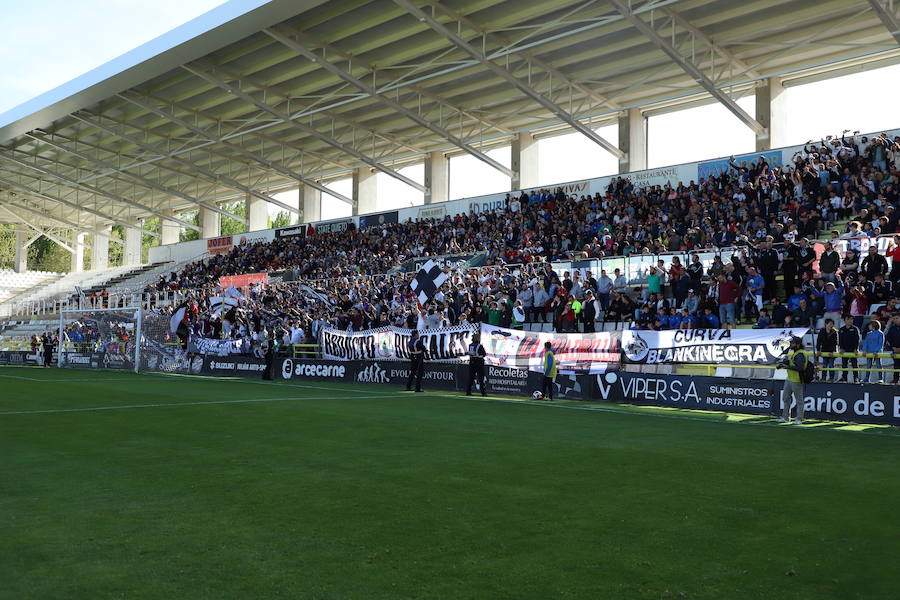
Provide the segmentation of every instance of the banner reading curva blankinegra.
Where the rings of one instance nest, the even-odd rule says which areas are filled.
[[[357,332],[350,332],[333,329],[324,329],[321,334],[321,341],[323,358],[334,360],[402,360],[409,359],[408,344],[411,338],[411,330],[391,326],[377,329]],[[472,335],[477,329],[469,325],[464,325],[446,328],[421,331],[420,335],[426,347],[425,360],[459,360],[464,358]]]
[[[583,334],[577,333],[547,333],[523,331],[481,324],[481,340],[487,352],[486,364],[541,372],[545,342],[550,341],[559,365],[559,372],[565,374],[601,373],[619,368],[619,332],[604,332]]]
[[[626,330],[622,332],[622,351],[626,362],[642,364],[677,363],[748,364],[775,364],[785,355],[791,336],[802,337],[808,332],[806,328],[756,329],[693,329],[654,331]]]

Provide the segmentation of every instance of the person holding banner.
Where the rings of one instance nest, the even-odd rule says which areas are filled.
[[[542,391],[546,399],[552,401],[554,392],[554,381],[557,374],[557,370],[558,364],[550,341],[546,341],[544,345],[545,350],[543,358],[543,378]]]
[[[471,396],[472,388],[477,379],[478,386],[482,396],[486,396],[485,378],[485,374],[484,370],[486,351],[484,347],[480,342],[480,333],[475,333],[472,337],[472,343],[468,345],[469,367],[469,375],[466,395]]]
[[[424,372],[424,356],[425,348],[424,343],[421,339],[417,330],[411,331],[411,337],[408,343],[408,349],[411,360],[410,367],[410,372],[406,387],[406,391],[413,391],[412,386],[415,378],[416,387],[414,392],[423,392],[422,387],[422,380]]]

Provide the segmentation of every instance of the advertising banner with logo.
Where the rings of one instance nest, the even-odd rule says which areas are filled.
[[[516,330],[493,326],[481,323],[481,341],[487,351],[486,364],[542,372],[542,364],[545,342],[550,341],[559,364],[558,371],[565,374],[576,374],[599,373],[617,369],[619,364],[619,332],[604,332],[583,334],[545,333]]]
[[[357,362],[351,366],[355,371],[355,382],[360,383],[388,384],[402,386],[407,384],[410,372],[409,363],[399,363],[395,361],[375,361],[373,362]],[[460,373],[462,365],[455,363],[426,363],[423,376],[423,388],[428,389],[457,390],[460,383]]]
[[[224,237],[212,238],[207,239],[207,252],[211,254],[216,254],[227,253],[232,249],[233,243],[233,236],[222,236]]]
[[[775,385],[783,383],[770,380],[739,380],[714,377],[644,374],[621,371],[597,375],[594,380],[595,388],[591,394],[594,399],[609,401],[674,407],[703,410],[712,410],[761,414],[773,414],[776,401]]]
[[[359,225],[360,229],[369,226],[377,226],[391,224],[395,224],[399,222],[399,212],[395,210],[387,212],[374,214],[365,215],[359,217]]]
[[[643,374],[620,371],[597,375],[591,383],[590,398],[598,400],[675,407],[679,408],[770,415],[780,415],[783,410],[783,380],[754,380],[700,376]],[[805,386],[805,417],[814,419],[851,421],[861,423],[900,425],[900,392],[895,386],[846,384],[829,384],[816,382]]]
[[[300,224],[281,228],[275,230],[275,239],[299,237],[305,237],[307,232],[308,225],[304,224]]]
[[[5,365],[43,365],[43,355],[41,352],[21,351],[0,351],[0,364]],[[52,364],[56,365],[56,352],[54,351]]]
[[[349,219],[318,223],[315,224],[316,234],[342,233],[348,231],[354,225],[354,221]]]
[[[265,368],[265,362],[264,360],[240,356],[232,357],[204,357],[202,369],[202,373],[206,375],[230,376],[261,377]]]
[[[387,327],[357,332],[349,332],[332,329],[324,329],[320,336],[324,358],[334,360],[400,360],[409,359],[408,344],[411,338],[411,330],[394,327]],[[465,356],[474,328],[467,325],[419,332],[426,348],[426,360],[459,360]]]
[[[228,276],[223,276],[219,278],[219,285],[224,290],[231,286],[239,290],[258,283],[266,284],[268,281],[268,273],[250,273],[252,274],[247,274]]]
[[[276,377],[279,372],[284,380],[310,381],[331,381],[352,382],[355,371],[351,365],[343,361],[331,361],[296,359],[289,358],[277,361],[275,367]]]
[[[645,364],[674,363],[769,364],[775,364],[785,354],[792,336],[802,337],[808,332],[806,328],[756,330],[746,329],[699,329],[652,331],[626,330],[621,332],[623,357],[626,362]]]

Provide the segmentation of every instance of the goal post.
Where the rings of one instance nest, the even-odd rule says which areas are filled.
[[[143,335],[143,311],[141,307],[121,307],[123,308],[73,309],[61,309],[57,333],[57,366],[99,369],[117,369],[139,371],[141,364],[141,342]]]

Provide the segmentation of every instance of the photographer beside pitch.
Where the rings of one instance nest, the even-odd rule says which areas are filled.
[[[797,410],[795,424],[802,424],[804,413],[805,386],[808,370],[809,360],[803,351],[801,338],[792,335],[787,356],[778,363],[778,367],[787,370],[787,376],[785,380],[783,398],[784,408],[783,415],[777,421],[781,423],[789,422],[791,415],[791,402],[793,398],[796,402]]]

